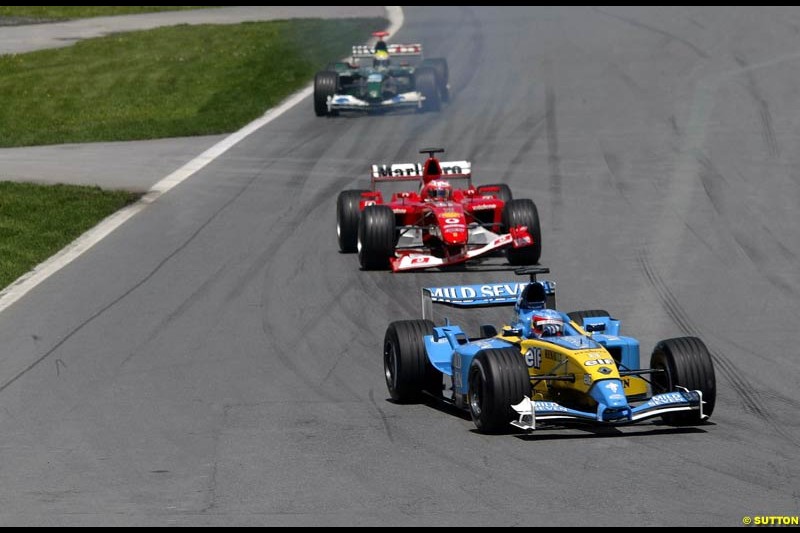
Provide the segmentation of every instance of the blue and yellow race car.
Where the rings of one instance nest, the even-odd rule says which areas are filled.
[[[523,430],[533,430],[544,424],[577,422],[614,425],[629,424],[660,416],[666,423],[679,426],[700,424],[710,416],[714,408],[716,393],[714,366],[705,344],[697,337],[671,338],[658,342],[651,355],[649,368],[639,368],[639,343],[636,339],[619,335],[620,322],[604,310],[589,310],[566,313],[555,310],[555,282],[536,279],[536,275],[550,272],[546,267],[527,267],[516,270],[518,274],[530,276],[530,281],[428,288],[423,289],[423,319],[392,322],[387,329],[384,342],[384,367],[387,386],[392,399],[401,403],[418,401],[426,393],[468,411],[479,431],[492,433],[510,429],[509,424]],[[478,307],[514,305],[515,312],[511,324],[502,327],[499,333],[493,325],[481,325],[478,338],[469,338],[460,326],[448,323],[437,327],[430,319],[434,303],[458,307]]]

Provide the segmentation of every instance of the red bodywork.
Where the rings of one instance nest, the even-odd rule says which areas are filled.
[[[497,187],[482,187],[480,191],[471,182],[471,174],[452,172],[459,167],[442,169],[438,159],[431,157],[422,166],[422,174],[416,174],[372,177],[372,190],[363,193],[359,206],[361,212],[368,205],[388,205],[395,214],[396,226],[401,234],[411,232],[421,233],[421,246],[397,247],[395,251],[396,257],[389,259],[394,272],[457,264],[490,252],[512,246],[516,248],[534,245],[533,239],[525,226],[509,227],[509,233],[501,234],[504,201],[493,194],[498,191]],[[452,198],[448,201],[434,201],[425,197],[425,185],[434,180],[447,180],[453,187]],[[419,184],[417,189],[393,193],[387,202],[379,188],[379,184],[388,182],[406,182]],[[478,227],[489,231],[492,238],[486,242],[477,244],[469,240]]]

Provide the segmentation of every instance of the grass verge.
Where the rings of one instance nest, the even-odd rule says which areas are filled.
[[[135,14],[154,12],[209,8],[215,6],[0,6],[0,17],[9,17],[30,19],[57,20],[63,20],[81,18]]]
[[[125,33],[78,42],[72,47],[21,54],[0,56],[0,93],[4,96],[0,110],[0,146],[5,147],[77,142],[134,140],[224,133],[235,131],[310,81],[315,73],[328,62],[349,55],[351,44],[364,42],[372,30],[386,26],[385,19],[301,19],[228,25],[174,26],[139,32]]]
[[[62,248],[107,216],[138,199],[139,195],[123,191],[104,191],[97,187],[61,185],[41,185],[0,181],[0,289],[5,287]]]

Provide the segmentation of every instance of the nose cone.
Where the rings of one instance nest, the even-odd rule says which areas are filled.
[[[448,245],[461,245],[466,244],[467,238],[467,230],[465,225],[458,229],[448,229],[443,232],[444,242]]]
[[[446,245],[461,245],[466,244],[468,236],[467,225],[463,213],[456,210],[438,213],[437,216],[442,234],[442,239]]]
[[[622,382],[618,379],[608,379],[595,382],[588,393],[600,404],[612,409],[626,408],[628,405],[627,399],[625,395]]]

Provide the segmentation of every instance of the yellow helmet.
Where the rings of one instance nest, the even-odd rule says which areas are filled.
[[[379,50],[374,53],[373,67],[389,67],[389,53],[385,50]]]

